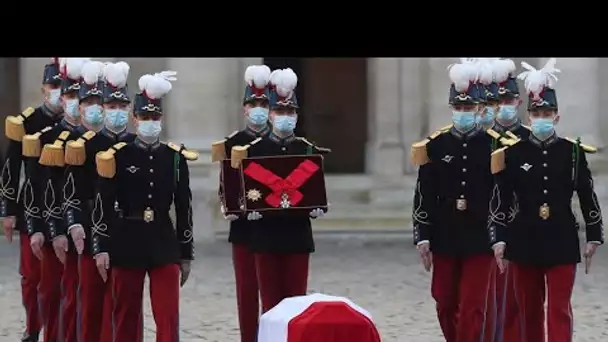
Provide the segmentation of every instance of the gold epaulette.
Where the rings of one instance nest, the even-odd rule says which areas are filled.
[[[596,147],[589,145],[584,144],[579,142],[575,139],[570,138],[568,137],[564,137],[564,139],[574,144],[578,144],[583,150],[584,152],[589,153],[595,153],[598,151]]]
[[[510,131],[506,131],[505,133],[510,139],[515,140],[520,140],[520,137],[519,137],[512,132]]]
[[[505,152],[508,147],[509,146],[505,146],[503,147],[498,149],[491,153],[491,172],[492,174],[496,174],[500,172],[505,169],[506,166],[505,161]]]
[[[490,128],[491,129],[486,130],[486,133],[492,137],[493,138],[499,140],[501,137],[500,133]]]
[[[519,142],[520,140],[521,139],[516,139],[504,138],[504,137],[499,139],[500,143],[504,146],[512,146]]]
[[[20,114],[16,116],[8,116],[5,121],[5,134],[8,139],[15,141],[22,141],[24,136],[26,135],[24,124],[24,121],[31,116],[35,112],[34,108],[28,107]]]
[[[224,139],[216,142],[212,143],[211,150],[211,156],[212,162],[217,162],[226,159],[226,155],[225,146],[226,141],[230,139],[236,135],[236,134],[240,131],[236,130],[233,132]]]
[[[331,149],[317,146],[314,144],[308,141],[306,138],[302,137],[296,137],[296,139],[297,139],[316,149],[318,152],[323,153],[329,153],[332,151]]]
[[[45,133],[51,130],[53,126],[48,126],[36,133],[31,135],[24,135],[22,142],[22,155],[26,157],[40,157],[41,153],[41,148],[40,137]]]
[[[220,141],[213,142],[211,146],[211,158],[212,162],[217,162],[226,159],[226,155],[225,146],[226,139],[224,139]]]
[[[416,166],[420,166],[424,165],[430,161],[427,151],[427,144],[432,140],[436,138],[442,134],[447,132],[451,129],[452,125],[441,128],[434,132],[427,138],[421,141],[412,144],[411,149],[411,163]]]
[[[51,144],[45,144],[42,150],[39,161],[40,165],[59,167],[65,166],[65,158],[64,145],[66,141],[70,134],[70,131],[62,131],[59,135],[57,139]]]
[[[114,177],[116,173],[116,168],[115,153],[128,144],[124,142],[122,142],[114,145],[106,151],[101,151],[96,154],[96,164],[98,175],[104,178],[108,178],[110,179]]]
[[[96,131],[88,131],[83,134],[81,138],[80,138],[75,141],[71,141],[67,142],[66,146],[65,155],[65,163],[68,165],[79,166],[84,164],[86,160],[86,150],[85,146],[86,142],[92,139],[96,135]]]
[[[443,133],[450,130],[453,126],[453,124],[451,124],[440,128],[438,131],[442,133]]]
[[[257,138],[248,144],[244,146],[233,146],[232,150],[231,151],[231,167],[236,169],[240,167],[242,160],[248,157],[248,150],[250,146],[257,144],[260,140],[261,142],[262,138]]]
[[[186,160],[191,161],[195,161],[199,158],[199,153],[195,151],[186,149],[182,144],[181,146],[171,142],[168,142],[167,145],[170,148],[184,156]]]

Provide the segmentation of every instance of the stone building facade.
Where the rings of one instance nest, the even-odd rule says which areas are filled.
[[[248,65],[264,63],[274,68],[291,66],[299,76],[298,95],[302,106],[298,132],[319,145],[332,148],[333,152],[326,160],[326,170],[329,175],[330,199],[337,208],[353,201],[371,208],[393,208],[405,216],[410,210],[403,210],[411,196],[411,176],[414,171],[409,162],[410,144],[429,132],[450,123],[450,112],[447,105],[449,82],[447,68],[456,58],[310,58],[300,59],[254,58],[125,58],[98,58],[98,60],[122,60],[130,64],[130,92],[137,92],[137,80],[142,74],[168,70],[178,71],[177,80],[166,101],[165,138],[201,151],[201,160],[193,166],[195,197],[198,206],[197,223],[200,238],[210,239],[225,225],[218,221],[216,198],[217,168],[209,164],[210,144],[244,125],[241,102],[244,88],[243,74]],[[581,137],[583,141],[601,147],[608,138],[608,120],[601,113],[608,105],[608,96],[602,96],[608,89],[608,60],[603,58],[560,58],[556,66],[562,70],[557,87],[562,118],[559,127],[560,134]],[[4,115],[15,113],[23,107],[35,105],[40,102],[40,83],[43,66],[47,60],[43,58],[4,59],[0,63],[0,88],[1,108]],[[527,63],[541,67],[546,59],[526,58]],[[359,191],[357,196],[347,194],[354,189]],[[521,59],[514,59],[518,67]]]

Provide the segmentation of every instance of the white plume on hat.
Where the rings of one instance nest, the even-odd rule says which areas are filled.
[[[127,85],[127,81],[130,67],[126,62],[121,62],[115,63],[106,63],[103,72],[103,77],[106,82],[113,87],[118,88],[118,89],[123,88]]]
[[[97,61],[89,61],[82,66],[81,75],[83,80],[86,84],[91,85],[95,84],[100,81],[101,76],[102,77],[105,65],[104,63]]]
[[[90,58],[60,58],[60,69],[64,75],[73,80],[79,80],[82,75],[82,69],[85,64],[90,61]]]
[[[147,74],[140,77],[138,84],[141,92],[146,94],[147,97],[151,99],[159,99],[171,91],[172,87],[171,81],[175,81],[178,79],[174,77],[178,72],[171,71],[163,71],[163,72],[154,74],[154,75]]]
[[[295,89],[297,85],[298,78],[294,71],[290,68],[279,70],[273,71],[270,75],[270,80],[271,84],[275,86],[276,91],[280,97],[287,97],[291,95]]]
[[[254,87],[258,89],[262,89],[266,87],[270,81],[271,72],[269,67],[265,65],[251,65],[253,66],[248,66],[245,72],[244,77],[245,81],[250,87]]]
[[[451,81],[454,85],[456,91],[462,93],[468,91],[471,82],[476,82],[478,78],[478,69],[474,60],[470,58],[460,58],[460,63],[452,64],[448,66],[449,73],[449,77]]]
[[[498,60],[498,58],[476,58],[475,60],[478,70],[478,82],[479,82],[486,86],[490,84],[494,81],[494,61]]]
[[[555,58],[550,58],[542,69],[538,70],[533,67],[529,64],[525,62],[521,63],[522,67],[527,70],[518,75],[518,78],[524,80],[524,84],[527,92],[533,94],[535,98],[547,87],[549,88],[553,88],[558,79],[555,74],[561,72],[561,70],[555,68],[556,60]]]
[[[507,81],[510,75],[516,71],[516,67],[514,62],[510,59],[497,59],[492,62],[494,79],[495,82],[500,83]]]

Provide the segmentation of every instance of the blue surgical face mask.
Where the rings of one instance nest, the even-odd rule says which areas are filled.
[[[103,114],[103,109],[101,105],[96,104],[85,107],[84,111],[84,115],[83,119],[86,123],[94,128],[99,127],[103,124],[104,119]]]
[[[494,107],[487,106],[486,109],[485,113],[477,116],[476,119],[477,119],[477,123],[485,127],[488,127],[492,125],[494,121],[495,113]]]
[[[73,119],[77,119],[80,118],[80,112],[78,107],[79,103],[79,99],[69,99],[71,100],[66,100],[64,106],[64,111],[66,115]]]
[[[155,121],[151,120],[145,121],[138,121],[137,132],[141,139],[145,141],[150,143],[154,142],[158,139],[160,134],[162,130],[161,121],[159,120]]]
[[[48,104],[54,107],[59,107],[60,105],[60,89],[53,89],[48,92],[47,100]]]
[[[533,135],[537,138],[541,140],[545,140],[551,136],[554,132],[554,122],[553,118],[535,118],[531,120],[531,128]]]
[[[297,119],[295,116],[285,115],[275,115],[274,118],[273,123],[273,127],[282,132],[290,132],[294,131],[295,127],[296,127]]]
[[[104,112],[106,113],[105,118],[105,123],[107,128],[111,131],[115,133],[119,133],[126,129],[128,122],[128,111],[123,109],[109,109]]]
[[[497,117],[500,120],[504,121],[511,122],[515,120],[517,116],[517,106],[515,105],[501,105],[498,112]]]
[[[256,125],[263,125],[267,123],[269,114],[269,110],[267,108],[259,107],[253,107],[248,110],[248,117],[251,124]]]
[[[463,132],[467,132],[473,128],[474,128],[476,119],[475,118],[475,112],[469,111],[453,111],[452,117],[452,121],[455,128]]]

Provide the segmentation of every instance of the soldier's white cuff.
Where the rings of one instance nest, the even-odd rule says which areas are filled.
[[[69,235],[69,233],[70,233],[72,229],[80,227],[79,228],[85,229],[84,228],[81,224],[73,224],[69,226],[67,231]]]
[[[417,246],[419,246],[423,244],[430,244],[430,241],[428,240],[421,240],[423,241],[419,241],[417,244]]]
[[[492,248],[499,246],[505,246],[506,244],[505,242],[499,241],[501,242],[497,242],[492,245]]]
[[[601,245],[604,244],[600,241],[588,241],[587,243],[592,244]]]
[[[96,259],[98,257],[105,255],[109,257],[109,253],[107,252],[102,252],[98,253],[94,255],[94,259]]]

